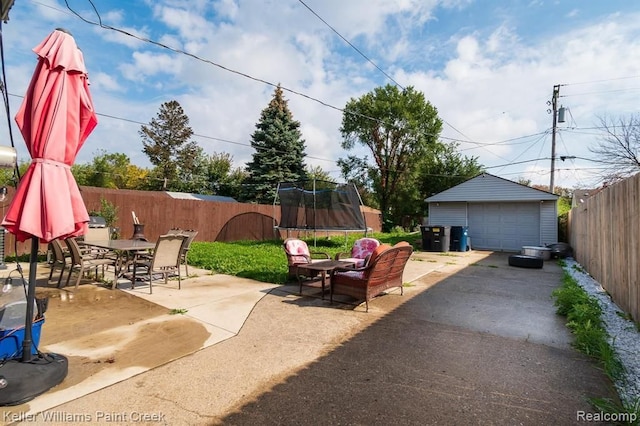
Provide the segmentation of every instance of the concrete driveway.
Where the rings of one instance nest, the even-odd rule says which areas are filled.
[[[573,350],[562,318],[557,317],[550,294],[560,283],[562,269],[552,260],[540,270],[509,267],[506,254],[474,251],[463,253],[414,253],[405,270],[405,295],[393,291],[374,300],[366,314],[363,306],[323,301],[312,287],[299,297],[297,285],[276,286],[258,300],[254,300],[237,335],[37,414],[33,419],[44,423],[45,415],[66,414],[96,424],[327,424],[578,424],[580,412],[593,413],[587,397],[616,397],[611,383],[591,360]],[[232,315],[233,299],[225,302],[224,315]],[[225,277],[226,285],[232,286],[234,277]]]

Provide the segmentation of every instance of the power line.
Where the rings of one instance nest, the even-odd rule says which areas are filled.
[[[534,147],[539,141],[543,139],[545,133],[542,133],[539,138],[535,140],[525,149],[521,152],[514,158],[511,160],[506,160],[509,161],[509,165],[514,164],[518,164],[513,162],[520,158],[528,151]],[[540,148],[538,155],[539,157],[541,154],[543,146],[544,148],[544,143]],[[507,165],[508,166],[503,166],[505,167],[509,166]]]
[[[318,103],[324,106],[342,113],[357,116],[377,123],[390,126],[390,124],[378,119],[332,105],[319,99],[293,89],[256,77],[250,75],[240,71],[235,70],[181,49],[174,48],[154,40],[144,37],[138,36],[120,28],[115,27],[108,25],[102,23],[102,19],[92,0],[88,0],[92,7],[98,18],[98,22],[92,21],[85,18],[70,7],[67,0],[65,0],[66,6],[73,14],[86,23],[97,26],[101,28],[117,32],[144,42],[149,43],[167,50],[190,57],[198,61],[206,63],[248,79],[274,87],[279,87],[283,90]]]
[[[89,0],[92,7],[98,17],[98,22],[91,21],[84,18],[73,10],[69,5],[67,0],[64,1],[68,9],[75,15],[84,22],[128,36],[160,47],[192,58],[215,66],[226,71],[236,74],[255,81],[275,87],[279,86],[283,90],[319,103],[324,106],[341,112],[359,116],[378,123],[385,124],[382,120],[349,111],[335,106],[316,98],[295,90],[280,86],[260,78],[254,77],[248,74],[235,70],[180,49],[173,48],[157,41],[135,35],[119,28],[113,27],[103,24],[102,19],[93,2]],[[249,146],[248,144],[221,139],[204,135],[197,135],[195,136],[216,140],[220,140],[229,143],[245,146]],[[445,121],[443,121],[463,136],[468,139],[468,137]],[[479,147],[484,148],[482,143],[470,141],[470,143],[477,143]],[[330,160],[314,157],[307,157],[325,161],[332,161]],[[356,50],[368,60],[372,61],[357,49]],[[458,141],[458,139],[441,137],[443,139],[448,139]],[[402,87],[401,85],[391,78],[392,81]],[[307,5],[301,1],[302,4],[309,9]],[[329,27],[335,32],[335,30],[330,26]]]
[[[640,90],[640,88],[626,88],[622,89],[618,89],[602,91],[587,92],[581,93],[574,93],[567,95],[563,95],[559,97],[567,97],[582,96],[598,94],[615,93],[632,91],[633,90]]]
[[[250,143],[246,143],[234,141],[228,139],[196,133],[194,132],[192,136],[204,139],[217,141],[240,146],[257,149],[253,147]],[[97,117],[98,116],[140,125],[147,126],[150,124],[131,119],[116,116],[104,113],[96,112]],[[311,156],[307,154],[306,158],[329,162],[336,163],[336,161],[331,159],[323,158],[319,157]],[[14,97],[23,98],[23,96],[12,94],[8,94]],[[282,151],[277,152],[283,154],[287,152]]]
[[[548,130],[543,132],[540,132],[528,135],[512,138],[506,139],[501,141],[491,142],[483,143],[485,142],[466,141],[454,140],[456,141],[478,145],[475,147],[463,148],[458,151],[465,151],[473,149],[477,149],[479,147],[486,147],[490,146],[503,145],[515,141],[548,134]],[[524,144],[530,141],[523,141],[516,144]]]
[[[509,163],[500,165],[484,167],[485,169],[489,169],[505,167],[515,165],[528,163],[532,162],[536,162],[542,160],[547,160],[551,158],[549,157],[540,157],[542,158],[538,158]]]
[[[300,3],[329,28],[345,42],[371,64],[383,74],[396,85],[404,90],[405,88],[382,69],[353,44],[343,36],[332,26],[302,0],[298,0]]]
[[[357,47],[347,39],[317,13],[302,0],[297,0],[305,7],[315,16],[329,28],[352,48],[377,69],[386,77],[391,81],[397,86],[404,90],[405,90],[405,87],[399,83],[375,63]],[[470,138],[451,124],[443,118],[442,119],[443,122],[465,138],[470,140]]]
[[[634,75],[636,76],[631,76],[621,77],[606,79],[594,80],[581,82],[569,83],[563,84],[563,86],[576,85],[590,84],[607,82],[623,80],[630,79],[635,79],[640,78],[640,75]]]

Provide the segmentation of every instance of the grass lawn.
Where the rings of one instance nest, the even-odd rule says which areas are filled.
[[[288,266],[281,240],[265,241],[211,242],[193,242],[188,255],[188,264],[196,267],[210,270],[217,273],[247,278],[269,283],[282,284],[287,281]],[[362,238],[362,234],[351,234],[346,237],[340,236],[317,238],[301,238],[307,242],[311,251],[328,253],[332,258],[339,252],[349,251],[355,239]],[[392,245],[400,241],[407,241],[412,244],[421,237],[419,232],[417,233],[376,233],[367,235],[386,243]]]

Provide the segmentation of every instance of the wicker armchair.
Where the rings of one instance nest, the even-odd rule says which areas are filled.
[[[287,257],[288,269],[288,279],[299,279],[298,272],[298,265],[303,265],[311,263],[315,261],[327,260],[331,259],[330,254],[323,252],[314,252],[310,251],[307,245],[303,240],[292,238],[287,238],[283,243],[283,247]],[[313,271],[310,273],[317,275],[317,271]]]
[[[368,302],[381,293],[390,288],[398,287],[403,295],[403,272],[406,264],[411,255],[413,250],[410,244],[406,242],[401,242],[392,247],[385,244],[380,245],[371,255],[366,265],[357,269],[343,268],[335,268],[331,274],[331,286],[330,299],[332,303],[334,294],[348,295],[359,300],[365,300],[366,309],[368,313]]]

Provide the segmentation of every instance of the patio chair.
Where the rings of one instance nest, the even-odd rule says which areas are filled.
[[[197,235],[199,231],[191,230],[181,230],[179,234],[186,236],[183,246],[181,250],[181,261],[185,266],[185,273],[188,278],[188,267],[187,256],[190,249],[191,244]]]
[[[103,274],[107,266],[113,266],[115,272],[117,269],[116,261],[113,259],[101,257],[97,257],[89,252],[82,250],[74,237],[65,240],[71,256],[70,259],[70,270],[66,281],[66,285],[69,285],[71,276],[74,270],[78,270],[78,274],[75,286],[76,290],[78,288],[80,280],[86,273],[92,269],[95,269],[95,273],[96,281],[98,278],[98,267],[102,267]]]
[[[151,259],[140,259],[134,266],[132,281],[132,288],[134,287],[139,268],[143,270],[144,274],[143,276],[148,279],[150,295],[152,292],[152,282],[154,279],[154,275],[162,275],[164,279],[165,284],[167,283],[169,274],[177,274],[178,278],[178,289],[181,289],[181,276],[180,269],[182,249],[184,243],[187,236],[180,234],[167,234],[159,236]]]
[[[90,226],[87,230],[83,237],[82,237],[85,242],[100,241],[111,241],[111,229],[108,227],[101,227],[91,228]],[[116,260],[118,255],[107,249],[91,248],[93,249],[88,249],[85,253],[89,252],[95,257],[112,258],[110,259]]]
[[[338,260],[350,261],[354,262],[356,268],[364,266],[368,258],[381,243],[377,239],[365,237],[355,241],[353,246],[350,252],[344,252],[336,254],[335,259]]]
[[[111,239],[111,231],[109,227],[99,227],[93,228],[89,227],[84,235],[84,241],[105,241]]]
[[[332,259],[327,252],[310,251],[307,244],[302,240],[294,238],[288,238],[284,240],[283,245],[284,250],[287,257],[288,267],[288,278],[300,280],[298,272],[298,266],[320,261]],[[318,271],[308,271],[309,278],[313,278],[318,275]]]
[[[50,264],[51,269],[48,281],[51,282],[53,275],[54,271],[58,266],[60,269],[60,274],[58,278],[57,287],[60,288],[61,286],[62,280],[66,267],[70,265],[70,255],[65,245],[64,247],[58,239],[50,241],[48,246],[52,256]]]
[[[396,287],[400,289],[400,294],[403,295],[403,272],[413,250],[411,245],[407,242],[400,242],[393,246],[382,244],[374,250],[366,266],[359,268],[336,268],[331,272],[330,287],[330,299],[333,303],[333,297],[338,294],[350,296],[356,299],[365,301],[366,311],[368,313],[369,301],[390,288]]]

